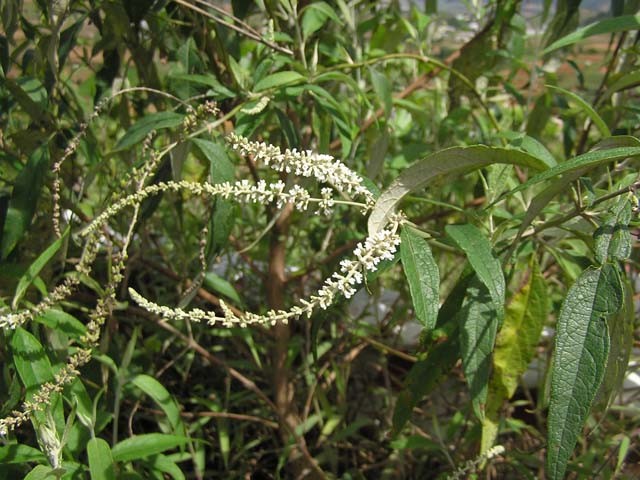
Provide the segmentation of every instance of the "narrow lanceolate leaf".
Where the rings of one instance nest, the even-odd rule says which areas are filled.
[[[431,329],[435,326],[439,305],[439,270],[427,242],[410,228],[402,228],[400,251],[404,271],[407,278],[416,316],[425,328]]]
[[[606,320],[621,309],[623,296],[621,282],[616,265],[606,264],[599,268],[591,268],[583,272],[569,291],[563,303],[557,324],[555,355],[551,371],[551,384],[548,426],[547,478],[561,480],[564,476],[566,467],[588,414],[595,395],[602,381],[608,358],[610,343]]]
[[[489,291],[476,275],[469,286],[462,308],[459,313],[461,326],[460,333],[460,340],[463,368],[470,392],[474,412],[479,419],[483,421],[487,394],[487,388],[491,365],[491,354],[494,346],[500,315]]]
[[[14,363],[19,376],[26,390],[26,399],[31,401],[41,385],[54,380],[54,373],[52,369],[51,363],[41,343],[32,334],[18,326],[13,333],[10,340],[11,349],[13,353]],[[58,394],[54,394],[51,399],[47,408],[51,410],[57,425],[64,425],[62,405],[58,400],[61,396]],[[44,422],[46,417],[43,411],[37,411],[34,415],[36,422]]]
[[[91,480],[115,480],[116,476],[115,475],[114,464],[110,448],[107,442],[100,438],[92,438],[87,444],[87,451]]]
[[[209,229],[207,243],[206,254],[207,260],[218,254],[221,248],[227,244],[228,237],[234,225],[236,216],[234,214],[234,205],[229,201],[219,198],[213,199],[212,212],[209,222]],[[210,166],[209,173],[209,181],[214,184],[233,181],[234,177],[235,168],[226,151],[221,144],[197,138],[192,140],[209,162]]]
[[[28,288],[34,281],[44,267],[59,250],[65,242],[71,228],[67,228],[62,236],[54,241],[29,267],[25,273],[20,279],[12,303],[12,308],[17,310],[20,300],[22,299]]]
[[[591,36],[596,35],[620,32],[630,30],[634,30],[640,28],[640,14],[637,14],[605,19],[588,25],[556,41],[550,45],[543,51],[543,56],[560,48],[573,44]]]
[[[157,433],[151,433],[149,434],[137,435],[124,440],[115,445],[112,450],[113,459],[117,462],[125,462],[139,459],[158,454],[170,449],[185,445],[188,441],[188,437]]]
[[[633,297],[633,289],[629,280],[625,278],[623,282],[624,286],[624,301],[623,308],[616,314],[610,317],[607,322],[610,341],[610,347],[609,356],[603,382],[596,398],[597,403],[605,408],[609,406],[623,385],[626,374],[633,345],[634,335],[635,307]]]
[[[521,223],[516,239],[519,239],[532,222],[537,216],[554,197],[567,189],[571,183],[589,171],[589,167],[577,168],[559,178],[555,179],[550,185],[533,199]],[[636,138],[632,136],[614,136],[602,140],[595,145],[592,152],[624,147],[640,147],[640,141]]]
[[[148,114],[139,120],[124,134],[115,147],[114,151],[121,151],[131,147],[145,139],[148,134],[155,130],[165,129],[175,127],[181,124],[184,119],[184,115],[169,111]]]
[[[281,86],[299,82],[305,78],[302,75],[294,71],[284,71],[280,72],[277,72],[266,77],[258,81],[255,85],[253,90],[257,92],[273,88],[281,87]]]
[[[527,369],[532,359],[550,307],[544,279],[534,258],[531,264],[528,282],[513,298],[506,309],[504,323],[497,336],[493,359],[493,368],[488,393],[485,419],[482,426],[482,437],[481,452],[488,450],[495,442],[500,417],[499,412],[504,401],[512,397],[517,387],[519,378]]]
[[[611,209],[605,220],[603,225],[596,230],[594,234],[595,240],[595,257],[597,262],[601,264],[609,261],[624,260],[628,258],[631,252],[632,241],[629,229],[632,213],[631,203],[629,198],[625,196],[618,199],[616,203]]]
[[[148,375],[140,374],[133,378],[132,383],[155,401],[165,414],[174,432],[179,435],[184,435],[186,431],[180,415],[180,411],[177,403],[164,386],[156,379]]]
[[[519,150],[477,145],[468,147],[453,147],[436,152],[416,162],[403,171],[381,195],[377,201],[369,218],[368,225],[369,235],[383,229],[388,219],[404,196],[427,185],[433,179],[446,174],[463,174],[497,163],[510,164],[528,167],[538,170],[545,170],[553,166],[546,158],[538,158],[530,154]]]
[[[0,245],[0,258],[4,259],[11,253],[30,225],[36,209],[40,192],[44,184],[49,162],[49,154],[48,145],[44,144],[34,151],[26,164],[15,180],[5,219]]]
[[[576,94],[563,88],[551,85],[545,85],[547,88],[558,91],[572,100],[577,104],[592,121],[593,123],[604,137],[610,137],[611,133],[607,125],[601,117],[589,103]]]
[[[486,287],[494,303],[494,306],[501,322],[503,317],[505,292],[505,281],[500,262],[493,252],[489,241],[478,228],[469,224],[462,225],[450,225],[445,228],[446,232],[465,253],[478,278]]]
[[[640,147],[635,146],[633,147],[622,147],[612,148],[594,151],[589,152],[557,165],[535,176],[526,182],[511,190],[510,195],[528,188],[536,184],[561,175],[579,171],[584,172],[601,165],[628,158],[640,156]]]

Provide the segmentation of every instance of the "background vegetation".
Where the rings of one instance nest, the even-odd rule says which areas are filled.
[[[640,107],[638,100],[639,1],[613,1],[602,10],[601,2],[493,0],[486,2],[257,1],[155,0],[3,0],[0,36],[0,291],[2,306],[0,405],[4,434],[0,439],[0,478],[438,478],[476,476],[491,478],[638,478],[638,390],[623,391],[634,380],[638,263],[637,232]],[[247,205],[168,190],[116,215],[87,237],[87,226],[111,205],[147,186],[163,182],[284,181],[320,191],[313,181],[270,171],[257,161],[234,154],[222,138],[231,132],[281,147],[332,154],[361,175],[378,202],[367,216],[344,204],[327,217],[269,205]],[[132,302],[129,286],[160,305],[221,312],[223,303],[237,313],[284,309],[315,292],[366,235],[379,229],[400,200],[406,217],[399,254],[378,269],[355,296],[286,325],[229,328],[160,318]],[[504,447],[487,460],[486,451],[496,443]]]

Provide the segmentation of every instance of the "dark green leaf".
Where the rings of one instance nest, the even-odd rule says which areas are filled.
[[[20,279],[12,302],[12,307],[14,310],[18,308],[19,303],[29,287],[34,281],[44,267],[59,250],[65,242],[70,232],[69,226],[62,235],[57,239],[42,253],[38,257],[29,267],[25,273]]]
[[[208,259],[219,253],[219,251],[227,245],[228,239],[235,222],[235,206],[230,202],[219,198],[213,199],[212,213],[209,224],[209,235],[206,254]],[[235,176],[235,169],[226,151],[220,144],[197,138],[192,140],[209,162],[210,168],[209,181],[214,184],[233,181]]]
[[[619,147],[594,151],[589,152],[557,165],[537,175],[509,192],[510,195],[528,188],[536,184],[557,176],[568,173],[579,171],[584,172],[597,166],[615,161],[633,157],[640,156],[640,147]],[[614,139],[617,137],[610,137]]]
[[[491,353],[494,346],[498,325],[502,318],[493,299],[484,283],[476,275],[467,289],[467,295],[459,312],[460,322],[460,343],[463,368],[467,382],[469,386],[472,403],[476,416],[482,420],[484,416],[491,362]]]
[[[26,390],[26,399],[29,400],[36,394],[42,384],[54,380],[54,375],[50,361],[41,344],[32,334],[20,327],[17,327],[11,336],[10,343],[13,354],[14,365]],[[54,416],[57,425],[64,425],[62,407],[61,403],[57,401],[59,394],[54,394],[50,400],[49,405],[55,405]],[[38,422],[44,421],[45,417],[44,413],[40,411],[35,413],[35,417]]]
[[[180,410],[175,400],[160,382],[154,378],[148,375],[141,374],[136,376],[130,382],[152,398],[156,403],[164,412],[175,434],[180,435],[185,435],[186,431],[180,415]]]
[[[32,77],[25,76],[17,79],[3,78],[3,81],[17,102],[32,119],[46,124],[53,127],[54,121],[52,116],[48,109],[48,97],[47,90],[39,79]]]
[[[120,139],[115,147],[114,152],[125,150],[142,141],[151,131],[165,129],[175,127],[181,124],[184,119],[184,115],[175,112],[167,111],[162,112],[151,113],[136,122]]]
[[[86,333],[86,326],[73,316],[63,311],[55,309],[50,309],[33,320],[38,323],[42,324],[53,330],[60,331],[73,338],[78,339],[84,334]]]
[[[478,278],[487,288],[499,317],[499,322],[501,322],[504,314],[505,292],[505,283],[504,276],[500,262],[493,252],[489,241],[478,228],[469,224],[463,225],[448,225],[445,229],[447,233],[454,241],[465,253]]]
[[[163,473],[171,476],[175,480],[184,480],[185,476],[184,474],[176,463],[168,457],[162,454],[158,454],[151,458],[148,463],[152,470],[161,474]]]
[[[371,80],[375,93],[383,107],[387,117],[390,115],[392,107],[392,95],[391,85],[386,75],[379,72],[372,68],[370,70]]]
[[[45,180],[46,173],[49,166],[49,151],[47,145],[43,145],[32,153],[27,163],[18,176],[15,181],[3,230],[1,250],[1,258],[5,259],[11,252],[29,227],[38,204],[38,199]]]
[[[610,317],[607,322],[610,341],[610,351],[604,378],[596,399],[599,405],[609,407],[620,391],[623,386],[629,365],[629,361],[633,346],[634,336],[635,308],[631,283],[628,279],[623,279],[624,299],[623,308],[616,314]]]
[[[400,250],[403,267],[408,282],[416,316],[425,328],[432,329],[436,323],[439,304],[439,273],[437,264],[434,259],[429,246],[427,242],[410,228],[402,228]]]
[[[547,478],[561,480],[564,476],[568,461],[574,448],[588,414],[595,395],[602,381],[607,362],[610,344],[606,320],[622,308],[623,295],[620,278],[615,266],[608,263],[599,268],[591,268],[583,272],[569,291],[562,306],[557,325],[555,353],[551,370],[551,383],[548,428]]]
[[[381,195],[377,201],[368,221],[369,234],[373,234],[384,227],[389,216],[394,210],[404,196],[427,185],[433,179],[446,174],[463,174],[496,163],[502,163],[513,164],[541,170],[545,170],[550,167],[546,159],[538,158],[519,150],[476,145],[469,147],[454,147],[434,153],[416,162],[403,171]]]
[[[343,23],[333,10],[330,5],[323,1],[310,3],[305,9],[302,18],[302,28],[303,38],[306,39],[311,35],[322,28],[322,27],[329,18],[338,24],[342,24]]]
[[[32,462],[42,463],[46,461],[46,456],[39,450],[28,445],[16,444],[10,444],[0,447],[0,464],[4,465],[9,464],[16,464]]]
[[[617,199],[616,203],[611,209],[602,226],[597,229],[594,234],[595,240],[595,257],[597,262],[601,264],[610,261],[625,260],[631,255],[632,239],[629,229],[629,225],[632,215],[631,202],[627,195]]]
[[[177,81],[181,81],[188,82],[210,87],[215,95],[217,100],[222,100],[228,98],[232,98],[236,96],[236,93],[223,85],[212,75],[186,74],[171,74],[170,79]]]

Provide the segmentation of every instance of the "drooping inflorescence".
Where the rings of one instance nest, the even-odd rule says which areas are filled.
[[[328,155],[318,154],[310,151],[284,150],[266,143],[254,142],[235,134],[230,134],[226,139],[231,149],[243,155],[251,155],[255,161],[262,162],[273,170],[311,179],[330,186],[320,187],[320,196],[313,196],[309,190],[296,183],[279,181],[268,183],[262,179],[253,183],[246,179],[216,184],[181,181],[173,181],[144,185],[158,163],[159,155],[149,154],[149,165],[136,170],[127,180],[128,186],[133,188],[133,193],[116,197],[115,201],[82,230],[81,236],[85,241],[84,253],[76,269],[76,275],[69,277],[39,303],[21,311],[0,313],[0,328],[15,329],[44,312],[69,296],[77,285],[81,275],[88,275],[100,247],[101,234],[112,218],[129,208],[134,209],[129,230],[112,264],[110,282],[91,315],[86,334],[81,338],[82,347],[66,362],[53,381],[45,384],[23,404],[21,409],[0,420],[0,435],[5,435],[27,420],[46,404],[79,374],[78,369],[90,360],[92,350],[98,343],[101,328],[111,311],[118,285],[122,280],[130,243],[141,203],[150,196],[172,191],[188,192],[194,195],[216,196],[241,203],[274,204],[278,209],[289,203],[298,211],[306,211],[310,205],[315,205],[317,214],[330,215],[336,205],[357,206],[363,214],[368,212],[374,204],[374,197],[364,184],[362,178],[341,162]],[[143,309],[169,320],[188,320],[229,327],[235,326],[274,325],[279,322],[285,323],[302,316],[310,317],[317,308],[326,309],[341,295],[350,299],[368,272],[376,271],[381,261],[393,259],[400,241],[398,230],[404,218],[401,213],[391,216],[386,227],[359,243],[353,251],[353,258],[341,260],[339,269],[327,278],[317,292],[306,299],[301,299],[288,310],[271,310],[263,314],[247,312],[241,314],[221,301],[222,315],[196,308],[188,311],[159,305],[145,298],[133,289],[129,289],[130,297]],[[185,133],[192,129],[194,119],[184,123]],[[152,136],[145,143],[145,151],[150,150]],[[209,105],[206,112],[218,112],[215,108]],[[341,199],[334,198],[336,191],[342,195]],[[361,202],[353,201],[360,196]]]

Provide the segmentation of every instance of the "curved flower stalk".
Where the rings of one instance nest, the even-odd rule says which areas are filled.
[[[233,149],[244,155],[251,154],[277,171],[313,178],[321,182],[330,184],[333,188],[321,188],[319,197],[312,197],[309,191],[299,185],[288,187],[282,180],[268,184],[262,180],[253,185],[247,180],[215,184],[180,181],[143,186],[153,167],[144,168],[134,173],[130,180],[135,182],[136,192],[118,199],[91,222],[81,234],[85,239],[84,253],[76,269],[79,275],[69,277],[37,305],[20,311],[0,314],[0,328],[15,329],[68,297],[79,282],[80,274],[89,274],[100,246],[101,232],[111,218],[127,208],[134,208],[133,217],[121,251],[114,257],[111,279],[93,312],[85,334],[81,339],[81,347],[70,357],[51,382],[44,383],[34,396],[22,404],[21,409],[0,420],[0,436],[5,435],[29,419],[36,412],[48,405],[54,395],[59,393],[79,375],[78,369],[91,360],[92,349],[98,344],[101,328],[109,314],[115,298],[116,287],[121,281],[141,202],[151,196],[164,192],[186,191],[196,195],[218,196],[244,203],[275,203],[278,208],[291,203],[298,211],[306,211],[312,204],[317,205],[317,213],[330,214],[338,204],[360,207],[364,214],[374,205],[373,195],[363,184],[362,178],[331,156],[293,150],[282,152],[279,148],[263,143],[251,142],[232,133],[227,139]],[[341,260],[339,271],[333,273],[315,294],[287,310],[272,310],[263,315],[252,313],[236,314],[221,300],[222,316],[196,309],[189,311],[161,306],[146,299],[132,289],[129,290],[132,299],[144,309],[168,319],[187,319],[226,326],[272,325],[305,315],[309,318],[316,308],[327,309],[340,294],[349,299],[356,291],[356,286],[362,283],[367,273],[376,271],[381,261],[393,259],[400,241],[398,229],[403,220],[402,213],[390,217],[386,227],[359,243],[353,252],[354,259]],[[334,199],[334,189],[347,195],[364,197],[364,202]]]
[[[310,203],[317,203],[326,214],[336,204],[353,204],[363,206],[354,202],[348,202],[332,199],[326,190],[322,192],[322,198],[315,198],[305,189],[296,184],[286,191],[285,184],[281,181],[269,184],[260,180],[256,185],[252,185],[248,180],[241,180],[233,183],[227,182],[217,184],[201,183],[184,181],[176,182],[165,182],[147,186],[130,195],[120,199],[109,207],[92,222],[81,234],[88,238],[86,260],[82,261],[78,269],[82,273],[86,273],[97,253],[97,234],[109,219],[128,207],[137,207],[147,197],[168,191],[187,191],[197,195],[221,196],[221,197],[247,203],[268,203],[275,202],[279,209],[287,203],[293,204],[297,210],[304,211],[308,209]],[[25,323],[63,299],[71,292],[64,282],[60,287],[56,287],[53,293],[35,307],[17,312],[0,315],[0,328],[15,328]]]
[[[238,317],[222,300],[221,305],[224,316],[218,316],[213,312],[209,312],[198,309],[193,309],[188,312],[182,309],[161,306],[148,300],[133,289],[129,289],[130,296],[139,306],[152,313],[170,320],[189,320],[197,322],[205,322],[209,325],[213,326],[219,323],[226,327],[239,326],[244,328],[250,325],[274,325],[279,322],[287,323],[290,319],[299,317],[303,315],[310,317],[314,310],[319,307],[325,309],[332,304],[339,294],[349,298],[356,293],[356,286],[361,284],[367,272],[375,272],[382,260],[392,260],[400,242],[400,237],[397,232],[401,220],[401,216],[396,216],[391,221],[388,227],[359,243],[354,250],[355,260],[341,260],[339,272],[334,272],[324,283],[321,289],[307,300],[301,300],[299,304],[288,310],[271,310],[263,315],[248,313]]]
[[[283,152],[279,147],[262,142],[253,142],[232,132],[225,139],[232,149],[242,155],[252,155],[255,160],[262,162],[276,171],[290,173],[302,177],[313,178],[322,183],[327,183],[348,194],[365,198],[367,207],[371,207],[374,202],[373,194],[363,185],[363,179],[341,162],[330,155],[316,153],[309,150],[305,151],[299,151],[295,149],[287,149]]]

